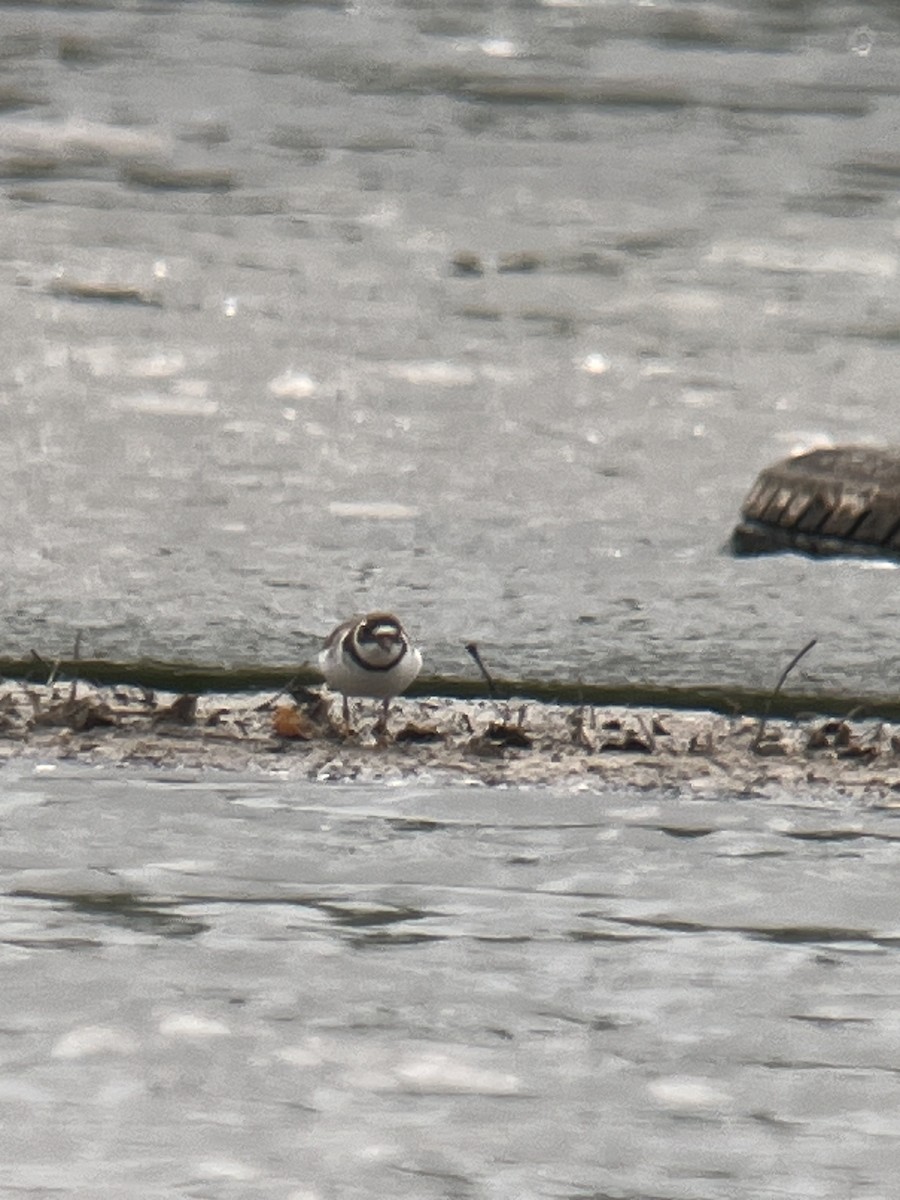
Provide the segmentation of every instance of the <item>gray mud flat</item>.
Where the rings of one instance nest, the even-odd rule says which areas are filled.
[[[0,763],[17,760],[66,761],[98,766],[263,772],[300,780],[384,783],[464,780],[489,785],[627,786],[647,790],[678,786],[718,794],[752,795],[771,786],[792,790],[826,785],[900,801],[900,724],[815,717],[792,722],[770,721],[762,731],[758,720],[699,711],[683,712],[619,707],[606,709],[515,701],[403,700],[393,704],[387,733],[378,731],[375,704],[355,703],[348,729],[337,719],[340,702],[308,692],[305,706],[261,695],[229,694],[197,696],[154,693],[141,689],[7,684],[0,696]]]

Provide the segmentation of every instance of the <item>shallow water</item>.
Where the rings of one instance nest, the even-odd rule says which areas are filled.
[[[0,961],[4,1191],[10,1195],[330,1197],[662,1197],[686,1200],[741,1197],[884,1197],[894,1188],[898,1145],[896,809],[868,807],[826,791],[789,803],[770,795],[749,801],[582,790],[320,786],[260,777],[135,776],[41,765],[4,768]]]
[[[574,679],[768,684],[794,649],[819,636],[796,682],[857,691],[890,689],[897,608],[894,571],[849,562],[733,561],[720,552],[759,467],[812,439],[895,441],[898,53],[895,5],[383,5],[194,3],[0,8],[9,109],[0,118],[2,352],[6,379],[0,394],[0,603],[6,653],[68,654],[80,629],[84,655],[236,663],[306,660],[335,619],[367,606],[395,606],[418,634],[433,672],[472,672],[461,645],[475,638],[498,674]],[[477,256],[481,275],[453,267],[461,253]],[[82,298],[91,287],[114,291],[119,301]]]

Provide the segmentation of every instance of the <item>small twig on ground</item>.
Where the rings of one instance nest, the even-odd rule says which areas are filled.
[[[817,644],[817,638],[813,638],[798,652],[794,656],[785,668],[768,698],[764,712],[760,720],[755,734],[750,746],[751,751],[755,752],[759,749],[768,720],[772,705],[785,682],[791,672],[805,655]]]
[[[47,671],[47,676],[44,686],[48,687],[52,687],[56,677],[61,661],[58,657],[52,665],[32,648],[30,651],[30,659]]]
[[[586,731],[585,714],[585,706],[581,705],[573,710],[569,718],[569,722],[572,733],[572,740],[575,745],[590,750],[594,749],[593,744]]]
[[[321,701],[322,697],[320,692],[312,690],[304,684],[300,684],[300,676],[295,674],[280,691],[254,707],[253,712],[267,712],[272,710],[283,696],[288,696],[298,705],[309,707]]]
[[[637,721],[647,741],[651,753],[656,753],[657,749],[656,739],[651,725],[646,721],[641,713],[637,713]]]
[[[868,737],[869,744],[874,745],[881,742],[885,727],[884,722],[878,722]]]
[[[487,685],[490,697],[493,699],[495,695],[495,684],[482,659],[476,643],[470,642],[464,646],[467,653],[472,657],[484,679]]]
[[[292,688],[297,684],[297,676],[294,676],[280,691],[268,699],[255,706],[253,712],[259,712],[270,711],[281,697],[292,692]]]

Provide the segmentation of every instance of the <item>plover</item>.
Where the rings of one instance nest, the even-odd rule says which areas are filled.
[[[382,713],[378,722],[380,729],[385,727],[390,701],[405,690],[417,676],[422,666],[421,653],[412,644],[401,623],[393,614],[379,611],[352,618],[337,626],[328,636],[319,657],[320,668],[329,687],[343,695],[343,721],[349,725],[348,697],[364,697],[383,700]]]

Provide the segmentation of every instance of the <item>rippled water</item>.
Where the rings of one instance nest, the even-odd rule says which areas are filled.
[[[810,439],[895,440],[898,22],[894,5],[347,5],[196,3],[77,8],[12,6],[0,10],[8,110],[0,118],[4,386],[0,395],[0,528],[5,574],[0,602],[7,653],[67,653],[81,628],[86,655],[280,664],[308,657],[336,618],[376,604],[398,608],[421,637],[433,671],[471,671],[461,644],[475,637],[502,674],[569,678],[768,683],[786,654],[817,634],[822,648],[806,665],[808,682],[861,690],[891,686],[896,578],[858,563],[733,562],[720,551],[759,467]]]
[[[898,1149],[896,814],[825,792],[788,806],[775,797],[725,801],[704,794],[657,796],[469,788],[382,790],[280,783],[270,778],[131,777],[109,772],[6,769],[3,805],[1,930],[4,1187],[9,1195],[408,1197],[882,1197],[892,1193]]]

